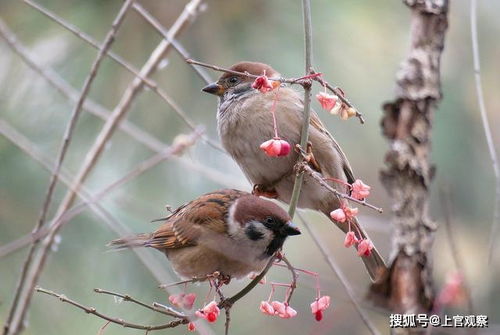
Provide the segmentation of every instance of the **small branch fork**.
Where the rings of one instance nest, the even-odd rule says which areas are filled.
[[[300,155],[301,154],[304,159],[304,161],[297,163],[295,168],[297,171],[306,173],[309,175],[323,187],[337,196],[337,197],[345,199],[356,203],[374,210],[380,213],[383,213],[383,209],[375,206],[369,203],[364,200],[359,200],[354,198],[349,195],[338,191],[327,183],[327,179],[324,178],[321,173],[317,172],[310,166],[306,160],[307,158],[307,154],[301,146],[297,145],[296,148]]]
[[[105,290],[95,289],[95,293],[102,293],[122,298],[126,301],[129,301],[156,312],[171,316],[175,315],[176,319],[167,323],[158,325],[143,325],[129,322],[120,318],[112,317],[97,311],[95,307],[88,307],[66,297],[65,295],[56,293],[52,291],[44,289],[36,286],[35,291],[42,293],[58,298],[62,302],[64,302],[74,306],[82,310],[88,314],[92,314],[109,322],[117,324],[127,328],[139,329],[149,331],[159,330],[176,327],[180,325],[189,323],[190,321],[189,317],[181,313],[177,312],[174,314],[167,314],[167,312],[148,305],[127,295],[124,295]]]
[[[300,85],[304,88],[311,86],[311,81],[316,81],[322,86],[326,88],[339,97],[339,99],[346,105],[355,109],[356,115],[362,125],[366,122],[363,116],[345,96],[344,92],[338,87],[334,87],[322,78],[322,73],[315,71],[311,66],[309,69],[309,74],[298,78],[285,78],[281,77],[277,78],[269,78],[269,80],[276,81],[283,83]],[[206,63],[191,59],[184,59],[189,64],[196,65],[215,70],[216,71],[227,73],[254,79],[258,78],[258,75],[254,75],[247,72],[241,72],[232,70],[219,66]]]
[[[123,327],[150,331],[159,330],[176,327],[190,322],[198,317],[191,315],[187,315],[176,310],[169,306],[154,302],[150,305],[139,300],[129,295],[98,288],[93,289],[95,293],[113,296],[138,305],[155,312],[175,318],[175,320],[164,324],[156,325],[146,325],[133,323],[122,319],[109,316],[99,312],[93,307],[88,307],[80,303],[68,298],[64,295],[39,287],[35,287],[36,292],[43,293],[57,298],[61,301],[74,306],[84,311],[88,314],[92,314],[109,322],[121,325]],[[166,285],[161,285],[162,288],[208,280],[211,282],[217,282],[213,285],[220,299],[219,308],[225,309],[226,320],[225,325],[225,334],[227,335],[229,331],[230,319],[230,310],[234,303],[240,299],[249,292],[256,285],[250,286],[254,282],[258,283],[263,278],[264,270],[260,275],[255,278],[250,284],[231,298],[226,298],[221,290],[222,285],[227,282],[225,278],[221,278],[219,273],[215,273],[202,278],[195,278]],[[289,289],[286,299],[286,303],[289,303],[296,288],[297,276],[296,268],[293,267],[286,257],[280,255],[279,260],[284,262],[286,267],[290,270],[292,277],[292,282],[288,285]],[[273,256],[268,264],[265,270],[276,264],[273,261],[279,257]]]

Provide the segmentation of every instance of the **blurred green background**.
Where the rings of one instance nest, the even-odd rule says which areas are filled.
[[[432,160],[437,166],[430,207],[431,216],[440,224],[433,251],[437,289],[441,286],[447,273],[454,271],[438,193],[444,187],[450,188],[453,210],[453,227],[471,285],[476,313],[489,315],[490,324],[500,323],[499,247],[490,265],[487,258],[494,199],[494,178],[480,119],[473,78],[469,17],[469,0],[452,1],[442,69],[443,99],[434,121]],[[363,127],[354,119],[344,122],[325,113],[319,114],[346,151],[357,176],[373,186],[372,202],[387,209],[382,216],[361,207],[362,221],[385,256],[390,252],[390,202],[378,178],[387,144],[380,133],[381,103],[393,98],[395,74],[408,49],[410,11],[398,1],[314,0],[312,4],[314,44],[314,65],[330,82],[342,87],[368,121]],[[304,72],[301,1],[271,0],[243,1],[207,0],[205,10],[178,39],[195,59],[224,66],[243,60],[254,60],[269,63],[287,77],[300,76]],[[95,295],[91,289],[98,287],[127,293],[147,301],[167,302],[167,294],[156,287],[158,283],[132,252],[106,253],[105,243],[117,236],[89,211],[85,211],[63,228],[57,249],[51,256],[40,281],[40,286],[59,292],[106,313],[146,324],[161,323],[163,318],[126,303],[118,303],[109,297]],[[227,186],[250,189],[243,175],[229,157],[200,142],[183,156],[202,171],[192,170],[178,160],[167,161],[106,196],[100,203],[134,232],[152,231],[157,226],[148,222],[165,214],[164,204],[177,206],[203,193]],[[263,332],[277,334],[364,334],[369,332],[360,320],[341,285],[306,233],[287,242],[286,253],[295,266],[321,273],[322,293],[331,295],[333,304],[322,322],[315,322],[308,306],[314,298],[314,280],[302,275],[292,305],[300,314],[291,320],[266,317],[258,311],[259,302],[268,298],[269,286],[261,286],[237,304],[232,313],[232,334],[249,334]],[[38,150],[55,160],[73,104],[33,71],[0,38],[0,116],[32,141]],[[0,0],[0,14],[39,64],[53,69],[79,91],[96,55],[95,50],[21,1]],[[0,135],[0,246],[31,232],[38,216],[49,179],[49,172]],[[197,124],[204,125],[208,136],[218,141],[215,121],[216,99],[199,91],[204,84],[176,52],[170,52],[164,66],[152,76]],[[499,144],[500,102],[499,88],[500,34],[500,2],[493,0],[479,1],[478,19],[483,87],[495,142]],[[25,334],[96,334],[103,321],[41,294],[35,294]],[[95,194],[154,153],[118,129],[86,184]],[[122,3],[117,0],[73,1],[40,0],[41,4],[101,42]],[[144,90],[136,100],[126,118],[165,143],[190,130],[170,108],[152,92]],[[139,69],[162,38],[136,12],[130,11],[111,49]],[[318,213],[306,212],[307,217],[342,267],[358,297],[364,297],[369,279],[355,254],[342,246],[343,236]],[[110,59],[105,59],[88,97],[112,111],[133,76]],[[85,111],[79,121],[64,167],[74,175],[104,122]],[[0,259],[0,319],[5,321],[22,263],[27,253],[26,248]],[[187,1],[140,0],[142,4],[166,26],[170,28]],[[370,317],[385,334],[388,328],[388,316],[364,304]],[[138,334],[142,332],[110,324],[105,334]],[[280,268],[271,272],[268,280],[288,281],[288,273]],[[175,280],[167,261],[159,252],[147,251],[152,254]],[[65,187],[58,185],[51,215],[64,194]],[[184,326],[161,333],[186,334]],[[222,178],[208,178],[208,170],[220,171]],[[245,283],[231,284],[227,292],[235,291]],[[206,285],[191,288],[204,296]],[[223,321],[214,325],[217,334],[223,330]],[[282,299],[283,293],[279,289],[276,298]],[[459,308],[453,312],[464,314],[465,310]],[[220,74],[211,72],[214,79]]]

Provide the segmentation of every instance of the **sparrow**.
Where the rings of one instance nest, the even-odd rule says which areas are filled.
[[[288,213],[276,204],[247,192],[231,189],[224,189],[203,195],[171,212],[167,217],[160,219],[163,223],[155,232],[112,240],[108,245],[117,249],[132,247],[150,247],[165,253],[176,273],[183,279],[205,278],[217,272],[224,278],[240,278],[262,271],[269,260],[282,246],[288,236],[300,234],[300,230],[293,224]]]
[[[254,184],[258,194],[271,195],[286,203],[290,203],[295,177],[294,167],[298,159],[298,153],[294,152],[282,157],[269,157],[258,147],[265,141],[275,137],[271,108],[274,108],[280,138],[290,143],[293,148],[300,142],[300,134],[303,123],[303,114],[304,108],[301,94],[285,83],[265,94],[252,87],[254,79],[248,76],[225,73],[216,82],[204,87],[202,91],[219,96],[217,116],[218,131],[223,146],[241,168],[248,179]],[[345,183],[352,184],[355,180],[354,174],[346,156],[337,142],[324,126],[315,112],[311,111],[309,130],[310,149],[314,160],[314,167],[326,178],[332,178],[337,181],[329,183],[342,194],[350,192]],[[349,229],[348,223],[340,223],[330,218],[329,212],[341,206],[339,198],[321,186],[312,177],[305,175],[298,206],[319,211],[325,214],[346,234]],[[240,62],[230,67],[230,70],[260,76],[264,74],[271,78],[279,78],[280,74],[269,65],[255,62]],[[369,256],[361,257],[372,280],[376,281],[386,268],[383,259],[375,248]],[[364,239],[368,236],[354,217],[351,221],[352,227],[358,239]]]

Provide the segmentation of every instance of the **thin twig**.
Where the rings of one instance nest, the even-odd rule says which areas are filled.
[[[96,293],[109,295],[121,298],[125,301],[131,302],[148,309],[152,311],[156,312],[176,318],[187,318],[187,316],[169,307],[168,309],[162,308],[156,308],[155,306],[151,306],[127,294],[123,294],[103,289],[95,288],[94,291]]]
[[[230,315],[230,308],[226,308],[225,311],[225,319],[226,317],[225,324],[225,330],[224,334],[227,335],[229,335],[229,330],[231,318]]]
[[[494,249],[497,241],[496,238],[500,221],[500,169],[490,125],[488,120],[481,81],[480,62],[477,27],[477,4],[476,0],[471,0],[470,17],[473,60],[474,72],[476,91],[482,123],[492,165],[495,177],[496,185],[493,221],[490,234],[488,261],[491,265]]]
[[[441,205],[443,209],[445,220],[445,226],[448,237],[448,240],[453,261],[454,261],[457,272],[463,277],[462,286],[464,287],[467,298],[468,307],[468,311],[470,315],[475,314],[474,309],[470,287],[469,283],[466,277],[465,269],[462,256],[458,247],[454,231],[452,225],[452,214],[450,196],[450,191],[442,189],[440,192]]]
[[[302,3],[303,11],[304,29],[305,51],[305,75],[308,75],[312,69],[312,30],[311,17],[310,0],[303,0]],[[308,142],[311,107],[311,81],[309,84],[304,86],[304,105],[303,124],[301,132],[300,146],[305,148]],[[295,179],[288,212],[291,217],[293,218],[299,199],[304,176],[304,172],[297,171]]]
[[[46,220],[46,216],[52,200],[52,196],[55,189],[60,171],[72,138],[75,127],[81,113],[83,104],[89,92],[100,65],[107,50],[111,47],[118,29],[123,22],[127,12],[134,0],[127,0],[122,6],[112,24],[111,28],[107,34],[104,41],[85,81],[79,98],[73,110],[65,131],[63,139],[56,161],[56,163],[50,177],[50,181],[43,203],[42,209],[34,229],[34,234],[43,226]],[[38,243],[35,240],[28,253],[28,255],[22,267],[21,274],[15,292],[14,298],[10,308],[8,317],[4,327],[4,334],[16,334],[22,325],[29,301],[29,297],[26,304],[22,304],[18,306],[19,300],[24,287],[25,281]],[[20,306],[17,322],[11,330],[11,323],[15,321],[16,312]]]
[[[242,298],[252,290],[262,279],[273,265],[273,264],[277,257],[274,254],[269,260],[264,269],[248,284],[241,290],[231,297],[226,299],[219,304],[219,308],[231,308],[236,302]]]
[[[167,284],[163,284],[159,285],[159,288],[163,288],[163,289],[175,286],[191,283],[201,282],[205,281],[209,279],[214,279],[219,277],[221,273],[217,272],[214,272],[216,273],[205,275],[207,276],[201,277],[196,277],[186,280],[178,281],[173,283]]]
[[[104,331],[106,328],[111,322],[109,321],[107,321],[103,326],[102,325],[98,331],[97,335],[103,335],[104,333]]]
[[[55,216],[53,222],[57,222],[61,218],[65,211],[69,209],[76,196],[75,190],[78,190],[95,165],[107,142],[110,138],[119,122],[124,116],[138,92],[143,87],[143,83],[139,78],[135,78],[124,94],[122,99],[109,118],[88,153],[81,169],[75,178],[71,188],[67,193],[60,205]],[[37,256],[31,267],[33,269],[23,282],[25,289],[24,299],[19,302],[21,309],[20,318],[12,320],[18,325],[22,324],[22,320],[27,309],[31,301],[33,290],[44,267],[51,246],[59,229],[52,229],[44,241],[44,244]],[[144,77],[149,76],[156,68],[158,64],[165,54],[170,48],[170,42],[163,40],[153,52],[150,58],[146,63],[140,73]],[[184,27],[190,22],[195,13],[197,7],[201,2],[201,0],[192,0],[186,7],[174,24],[170,32],[173,38]],[[61,227],[62,223],[57,226]]]
[[[52,68],[39,65],[20,42],[16,35],[11,32],[0,20],[0,36],[4,38],[10,48],[32,69],[46,80],[63,95],[75,103],[78,99],[79,93],[53,70]],[[197,164],[183,157],[176,157],[173,158],[178,161],[184,166],[201,174],[207,178],[227,187],[243,188],[248,186],[247,185],[234,178],[228,181],[228,176],[210,167]],[[120,129],[143,145],[153,151],[160,152],[169,144],[164,143],[136,125],[128,120],[123,120],[119,125]],[[84,104],[84,109],[88,112],[104,120],[109,118],[111,112],[99,104],[88,98]]]
[[[139,14],[163,36],[167,40],[171,43],[175,50],[181,55],[184,60],[191,58],[189,54],[186,49],[182,46],[180,42],[175,39],[170,39],[168,32],[153,15],[152,15],[140,4],[134,2],[133,9]],[[203,68],[197,67],[188,63],[195,71],[198,76],[207,84],[213,82],[210,76]]]
[[[367,327],[371,334],[376,335],[380,335],[379,332],[366,314],[362,309],[360,304],[355,296],[353,288],[350,285],[348,280],[345,276],[333,257],[328,251],[326,245],[325,247],[320,238],[316,232],[312,229],[300,213],[298,213],[298,217],[299,217],[302,223],[308,232],[321,253],[326,262],[335,274],[343,286],[355,309],[358,313],[363,322]]]
[[[312,32],[311,23],[310,0],[302,0],[303,8],[305,44],[305,69],[306,75],[308,75],[312,65]],[[251,282],[236,294],[220,303],[220,307],[229,308],[237,301],[243,297],[253,289],[267,273],[273,264],[277,257],[277,253],[270,258],[270,259],[261,273],[254,278]],[[310,80],[307,80],[308,84],[304,84],[304,118],[301,136],[301,146],[305,147],[307,143],[309,130],[310,116],[311,84]],[[295,179],[292,195],[288,211],[289,215],[293,218],[297,205],[300,194],[300,191],[303,179],[303,174],[299,173]],[[201,63],[190,60],[186,60],[189,62],[201,65]]]
[[[195,143],[196,139],[200,136],[201,132],[199,130],[195,130],[192,134],[186,136],[184,141],[176,143],[166,149],[162,152],[157,154],[145,161],[140,163],[126,174],[91,197],[86,199],[81,203],[67,210],[60,216],[53,220],[49,228],[43,235],[41,231],[32,237],[37,240],[42,238],[46,235],[52,235],[73,218],[81,213],[89,206],[99,203],[103,197],[114,190],[152,168],[161,162],[174,156],[180,154]]]
[[[144,76],[136,69],[119,56],[110,51],[106,54],[118,64],[138,78],[149,88],[170,106],[173,110],[190,129],[193,130],[197,127],[190,118],[174,100],[174,99],[161,89],[155,81]],[[53,21],[69,31],[93,47],[98,49],[100,48],[98,42],[91,37],[81,31],[77,28],[56,15],[47,9],[36,3],[30,0],[24,0],[24,2],[46,16]],[[203,135],[203,139],[206,143],[222,153],[226,153],[226,151],[216,142],[205,135]],[[164,36],[168,36],[167,31]]]
[[[332,92],[337,96],[338,96],[341,101],[348,106],[354,109],[356,113],[356,116],[359,120],[361,124],[364,124],[365,122],[363,115],[358,111],[348,99],[344,96],[345,94],[340,88],[336,87],[334,87],[324,80],[323,80],[321,76],[316,76],[318,77],[313,77],[313,80],[316,81],[328,89]],[[311,70],[312,75],[317,73],[317,72],[313,70]]]
[[[120,318],[115,318],[104,314],[99,312],[93,307],[88,307],[68,298],[64,295],[56,293],[52,291],[47,290],[40,287],[36,287],[35,290],[38,292],[42,293],[58,298],[62,302],[67,303],[76,307],[82,310],[88,314],[92,314],[98,317],[113,323],[121,325],[124,327],[129,328],[145,330],[151,331],[155,330],[159,330],[176,327],[180,325],[189,323],[189,320],[187,318],[177,319],[165,324],[157,325],[144,325],[132,323],[124,320]]]
[[[323,187],[337,196],[359,204],[365,206],[378,212],[383,214],[383,209],[375,206],[366,202],[366,200],[359,200],[348,195],[349,194],[342,193],[338,191],[327,183],[322,175],[318,172],[313,170],[306,162],[302,162],[297,165],[297,169],[306,173],[309,175]]]
[[[281,258],[286,265],[290,272],[292,277],[292,280],[290,284],[290,289],[287,296],[286,303],[289,304],[291,300],[293,294],[297,286],[297,280],[298,276],[296,270],[285,256]]]
[[[52,165],[49,158],[40,153],[30,141],[4,121],[0,119],[0,133],[49,171],[51,171]],[[99,221],[104,223],[119,236],[125,236],[133,234],[125,225],[97,202],[92,202],[93,196],[83,186],[77,193],[80,198],[90,205],[88,206],[98,218]],[[132,250],[143,264],[148,269],[158,282],[163,282],[170,280],[170,276],[163,266],[158,260],[145,250],[134,248]],[[4,256],[6,253],[11,252],[17,248],[23,247],[29,244],[34,240],[40,239],[48,233],[51,228],[46,225],[36,234],[30,234],[20,239],[16,240],[16,244],[11,246],[8,244],[0,247],[0,257]],[[67,187],[70,187],[72,178],[63,168],[59,175],[60,181],[64,183]]]

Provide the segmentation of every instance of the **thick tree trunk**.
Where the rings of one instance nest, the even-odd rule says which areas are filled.
[[[428,208],[429,188],[434,172],[434,168],[429,161],[431,146],[431,130],[434,113],[441,98],[440,69],[440,59],[444,46],[444,41],[447,24],[448,0],[403,0],[411,10],[411,44],[409,54],[402,64],[397,76],[396,96],[395,100],[384,105],[384,116],[381,123],[384,134],[390,142],[390,148],[386,155],[386,167],[381,173],[381,179],[393,201],[393,217],[394,229],[392,263],[384,282],[373,285],[371,293],[377,302],[385,304],[395,313],[427,313],[432,309],[433,301],[432,268],[430,253],[435,225],[428,217]],[[401,333],[419,334],[423,329],[405,329]]]

